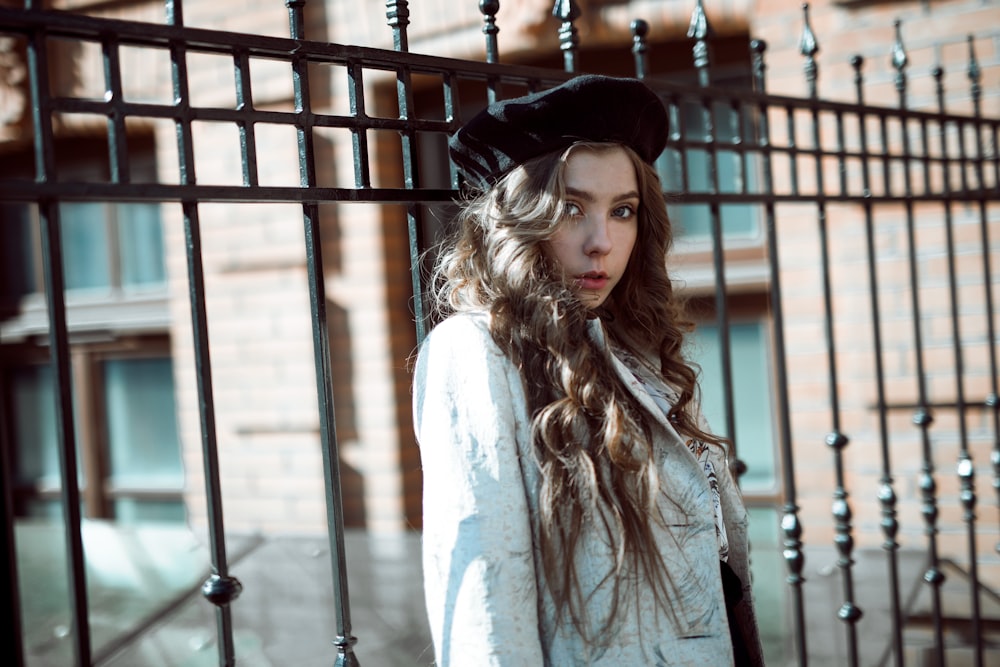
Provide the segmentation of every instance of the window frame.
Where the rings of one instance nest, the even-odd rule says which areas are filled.
[[[105,399],[106,388],[99,366],[107,360],[172,358],[169,335],[162,333],[133,335],[104,339],[71,340],[70,350],[77,452],[81,475],[80,492],[83,514],[87,518],[115,519],[114,502],[121,499],[171,501],[183,505],[186,485],[183,480],[176,488],[115,488],[110,482],[110,447]],[[47,348],[39,344],[22,343],[0,346],[0,393],[5,414],[12,414],[11,370],[18,367],[43,365],[50,362]],[[15,479],[11,491],[19,516],[25,514],[23,509],[30,500],[57,501],[60,497],[60,487],[43,484],[22,484]],[[5,419],[2,435],[13,471],[17,445],[13,419]],[[178,455],[183,453],[178,442]]]

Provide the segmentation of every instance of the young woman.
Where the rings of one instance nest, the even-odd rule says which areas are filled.
[[[420,351],[415,371],[414,413],[424,472],[424,586],[438,667],[616,665],[762,665],[747,563],[747,514],[731,474],[724,440],[711,434],[697,407],[696,373],[683,357],[684,334],[690,330],[665,268],[672,233],[653,162],[666,144],[666,112],[653,91],[637,80],[584,75],[550,90],[494,104],[466,124],[449,142],[453,161],[477,194],[463,204],[457,237],[439,258],[434,281],[437,304],[445,319],[433,329]]]

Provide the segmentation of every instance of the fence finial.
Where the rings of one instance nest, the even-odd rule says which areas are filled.
[[[908,58],[902,41],[901,30],[901,20],[897,19],[894,21],[895,33],[895,39],[892,50],[892,66],[896,69],[895,82],[896,88],[899,94],[901,108],[905,108],[906,86],[907,81],[905,71],[908,62]]]
[[[809,90],[810,97],[815,98],[818,94],[817,90],[818,68],[815,57],[815,54],[819,52],[819,47],[814,33],[811,28],[809,18],[809,7],[808,3],[803,3],[802,7],[804,19],[803,30],[799,45],[800,54],[806,58],[804,69]]]
[[[979,64],[975,54],[974,43],[974,38],[972,34],[968,35],[969,59],[969,65],[967,73],[971,83],[971,94],[976,115],[979,116],[981,112],[981,80],[982,76]]]
[[[564,69],[568,72],[576,72],[576,56],[579,45],[578,29],[573,24],[581,16],[581,10],[576,0],[556,0],[552,13],[551,14],[562,21],[559,33],[560,48],[563,52],[564,58]]]
[[[854,80],[858,104],[863,104],[864,96],[864,92],[863,88],[864,84],[864,78],[862,73],[864,62],[864,58],[859,54],[855,54],[850,61],[851,65],[855,72]]]
[[[646,75],[648,67],[647,46],[647,37],[649,29],[649,25],[644,19],[636,19],[631,22],[630,27],[633,37],[633,44],[632,51],[635,60],[636,78],[643,79]]]
[[[752,68],[754,89],[758,92],[765,92],[765,75],[766,65],[764,59],[764,54],[767,48],[766,41],[759,39],[753,39],[750,44],[752,63]]]
[[[702,0],[697,0],[686,37],[696,40],[693,50],[694,65],[698,71],[700,85],[709,86],[709,74],[708,69],[710,62],[708,42],[714,35],[703,6]]]
[[[483,16],[484,24],[482,31],[486,36],[486,59],[488,63],[496,63],[499,61],[497,36],[499,29],[496,23],[496,14],[498,13],[500,6],[499,0],[480,0],[479,8]]]
[[[409,24],[408,0],[386,0],[386,15],[388,25],[393,29],[394,47],[395,51],[408,51],[408,39],[406,29]]]

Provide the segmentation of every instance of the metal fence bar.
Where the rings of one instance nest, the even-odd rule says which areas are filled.
[[[739,447],[737,440],[734,400],[729,308],[727,297],[724,239],[720,202],[713,200],[709,205],[709,210],[715,292],[716,324],[718,330],[720,365],[724,404],[725,432],[732,445],[733,452],[732,463],[737,471],[745,467],[738,461]],[[713,34],[700,2],[697,3],[687,36],[695,41],[693,48],[693,59],[698,75],[699,85],[704,88],[710,86],[710,57],[707,41]],[[718,138],[715,126],[715,99],[704,96],[700,101],[702,120],[704,127],[703,139],[705,147],[708,189],[711,194],[718,194],[720,189],[718,162]]]
[[[11,667],[22,667],[24,650],[22,634],[23,628],[21,602],[18,580],[17,544],[15,532],[15,511],[12,485],[8,481],[13,480],[12,447],[8,446],[2,434],[0,436],[0,480],[4,480],[0,487],[0,532],[0,596],[2,613],[8,621],[0,625],[0,662]],[[10,423],[6,405],[0,400],[0,423]]]
[[[580,44],[578,30],[574,24],[581,14],[581,10],[576,0],[556,0],[552,14],[562,22],[558,34],[560,46],[564,59],[564,71],[572,73],[577,72],[577,56]]]
[[[123,100],[119,45],[114,36],[107,36],[101,40],[105,81],[105,98],[112,107],[112,111],[108,116],[107,125],[110,165],[110,175],[112,183],[129,183],[130,176],[125,117],[119,106]]]
[[[978,667],[983,665],[983,643],[979,589],[978,561],[976,553],[974,467],[969,451],[969,440],[964,383],[964,357],[962,349],[962,336],[959,312],[959,291],[956,270],[956,252],[950,178],[945,172],[942,186],[943,196],[943,221],[945,233],[952,338],[955,369],[955,397],[959,434],[960,451],[956,469],[961,489],[960,500],[963,507],[963,520],[966,524],[969,558],[970,611],[975,663]],[[965,149],[964,128],[959,126],[958,145],[962,166],[961,172],[962,190],[968,190]],[[945,110],[945,97],[942,68],[936,66],[934,73],[939,110]],[[942,131],[940,135],[942,153],[947,152],[947,134]]]
[[[255,127],[254,123],[243,120],[237,123],[240,140],[241,160],[244,187],[258,187],[259,181]],[[236,49],[233,56],[234,64],[234,78],[237,109],[248,110],[253,109],[253,99],[251,83],[250,62],[249,55],[246,49]]]
[[[631,22],[630,29],[633,36],[633,43],[632,50],[635,66],[635,77],[641,80],[645,78],[649,69],[647,37],[649,30],[649,24],[645,21],[641,19],[636,19]]]
[[[925,347],[921,325],[920,285],[914,210],[912,201],[904,200],[904,207],[909,273],[910,303],[913,326],[914,360],[918,407],[912,421],[920,430],[923,458],[921,481],[928,542],[929,568],[924,577],[925,582],[931,586],[934,622],[934,648],[938,664],[945,664],[941,596],[940,587],[946,577],[940,568],[937,539],[938,531],[936,523],[938,514],[934,474],[933,447],[930,434],[933,417],[928,404],[925,358]],[[900,109],[907,106],[907,84],[906,69],[908,59],[901,37],[901,23],[897,19],[895,23],[896,37],[892,52],[892,65],[896,71],[895,80]],[[900,128],[903,162],[903,196],[912,195],[912,182],[909,168],[910,144],[907,124],[902,122]],[[884,173],[888,187],[891,163],[886,117],[882,116],[882,139],[885,156]]]
[[[479,7],[484,23],[482,30],[485,36],[485,46],[486,62],[492,64],[499,63],[498,35],[499,29],[496,24],[496,16],[500,6],[498,0],[480,0]],[[502,96],[502,85],[499,78],[491,76],[487,81],[487,104],[493,104]]]
[[[422,341],[425,335],[427,322],[424,310],[422,280],[421,250],[424,246],[420,207],[411,202],[406,209],[411,281],[414,297],[412,304],[417,340]],[[409,52],[407,29],[409,22],[408,0],[391,0],[387,4],[387,20],[393,31],[394,50],[402,53]],[[409,189],[419,187],[419,170],[415,129],[407,129],[400,132],[404,188]],[[404,63],[396,69],[396,84],[399,118],[405,122],[415,115],[410,69]]]
[[[991,267],[989,249],[994,247],[990,240],[986,199],[980,197],[978,204],[980,235],[980,244],[983,250],[983,276],[989,376],[989,394],[984,401],[984,405],[991,413],[993,444],[991,459],[994,474],[993,483],[1000,505],[1000,389],[998,385],[1000,377],[995,341],[996,335]],[[977,145],[974,171],[977,190],[986,191],[984,159],[989,139],[993,140],[991,146],[997,168],[994,178],[994,187],[1000,187],[1000,144],[995,130],[992,136],[983,137],[983,129],[979,122],[982,118],[981,81],[982,76],[976,56],[972,35],[968,37],[969,59],[968,77],[970,81],[971,94],[976,125]],[[1000,552],[1000,542],[996,548]]]
[[[769,292],[774,323],[775,380],[777,388],[777,401],[784,499],[781,527],[784,537],[783,555],[788,571],[787,581],[792,598],[794,623],[793,629],[797,660],[800,667],[805,667],[808,661],[804,598],[802,589],[804,560],[801,523],[798,516],[797,496],[794,472],[794,459],[791,435],[790,407],[787,386],[787,363],[784,333],[784,314],[782,309],[775,207],[773,202],[764,202],[768,260],[771,277]],[[773,172],[768,105],[762,102],[759,109],[757,144],[762,154],[762,190],[773,191]],[[765,70],[764,55],[767,44],[762,40],[752,40],[751,45],[754,88],[761,93],[765,90]]]
[[[238,580],[229,576],[222,503],[208,325],[202,257],[200,220],[197,200],[189,199],[181,202],[184,229],[190,305],[205,483],[212,573],[200,589],[204,597],[215,606],[219,663],[228,667],[236,662],[230,604],[241,592],[242,586]],[[175,124],[177,141],[179,178],[181,183],[192,185],[196,182],[189,84],[185,45],[181,40],[170,43],[172,88],[176,109]],[[182,0],[166,0],[167,23],[178,27],[183,25]]]
[[[823,201],[816,204],[816,218],[820,247],[820,266],[823,299],[824,333],[827,361],[827,387],[831,427],[824,443],[833,450],[835,478],[832,508],[835,532],[834,542],[838,553],[837,565],[840,570],[844,600],[836,615],[845,625],[848,664],[852,667],[859,665],[859,653],[856,623],[863,613],[854,603],[852,513],[845,481],[844,450],[851,440],[842,432],[839,389],[837,346],[834,327],[833,290],[831,270],[827,208]],[[804,68],[810,99],[817,99],[818,67],[814,57],[819,47],[809,21],[808,5],[803,5],[804,24],[799,51],[806,59]],[[813,148],[822,151],[819,111],[814,109],[811,114]],[[815,161],[816,192],[825,192],[823,161],[818,156]],[[843,154],[843,115],[837,114],[838,154]],[[842,178],[840,188],[841,193],[846,189],[841,168]]]
[[[331,557],[334,600],[337,612],[335,645],[337,650],[335,665],[339,667],[359,667],[359,662],[353,648],[358,639],[353,635],[349,595],[349,580],[347,570],[339,447],[336,429],[328,320],[326,308],[325,275],[323,262],[319,206],[317,202],[304,202],[303,207],[303,223],[313,342],[313,348],[327,512],[327,528]],[[314,117],[310,95],[308,59],[292,55],[292,62],[295,112],[298,118],[296,125],[300,182],[302,188],[313,188],[317,185],[314,137]],[[296,41],[304,40],[304,0],[285,0],[288,12],[290,36]]]
[[[880,524],[884,537],[882,547],[886,554],[890,607],[892,611],[891,628],[891,652],[895,657],[896,667],[903,667],[905,660],[904,656],[899,577],[896,506],[897,498],[893,485],[886,400],[885,376],[878,273],[873,205],[870,200],[863,203],[870,311],[872,331],[876,402],[878,407],[878,435],[881,470],[878,493],[882,519]],[[864,107],[863,57],[855,55],[850,62],[855,72],[854,79],[858,108]],[[859,151],[866,156],[868,151],[867,115],[862,111],[858,113],[859,131]],[[871,191],[871,177],[869,161],[867,157],[861,161],[862,187],[864,191]]]
[[[78,467],[72,396],[71,365],[66,315],[64,271],[59,204],[55,197],[38,200],[45,293],[49,325],[48,336],[55,391],[55,427],[60,469],[61,503],[67,552],[67,568],[74,665],[89,665],[92,653],[85,561],[82,542],[81,501],[78,479]],[[56,181],[51,99],[49,87],[48,35],[43,29],[32,33],[28,39],[27,50],[32,107],[36,177],[39,182]]]

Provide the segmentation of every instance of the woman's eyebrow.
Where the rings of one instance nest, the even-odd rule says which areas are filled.
[[[594,195],[590,192],[566,186],[565,190],[566,194],[578,199],[590,202],[594,201],[595,199]],[[614,196],[614,201],[619,201],[639,198],[639,193],[635,190],[622,193]]]

